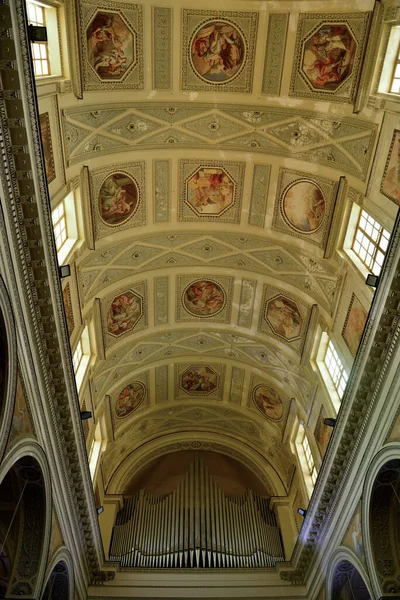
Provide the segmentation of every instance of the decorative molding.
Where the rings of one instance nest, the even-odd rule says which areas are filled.
[[[243,279],[242,283],[240,301],[238,319],[238,326],[243,327],[250,328],[251,326],[253,316],[253,312],[257,282],[256,280]]]
[[[353,113],[359,113],[365,107],[368,101],[368,94],[372,91],[371,84],[373,80],[373,72],[376,67],[376,60],[379,55],[379,46],[382,35],[384,8],[383,3],[379,0],[375,0],[374,8],[372,14],[369,26],[368,37],[368,41],[365,47],[364,53],[359,73],[358,83],[355,95],[354,102]],[[378,79],[377,85],[380,83]]]
[[[155,325],[164,325],[168,323],[169,294],[169,280],[168,276],[164,276],[155,279],[155,286],[154,319]]]
[[[328,259],[332,257],[335,250],[338,239],[339,232],[343,219],[344,211],[346,207],[346,203],[345,201],[348,187],[346,179],[343,175],[340,178],[336,188],[336,195],[333,204],[332,214],[329,226],[328,237],[324,253],[324,258]]]
[[[166,7],[152,6],[153,26],[153,88],[157,90],[170,90],[172,86],[172,51],[173,47],[172,34],[172,19],[173,13],[172,8]]]
[[[229,398],[229,402],[240,405],[242,401],[243,388],[245,372],[244,370],[237,367],[233,367],[231,375],[231,384]]]
[[[294,60],[289,96],[304,97],[322,100],[353,103],[357,90],[358,78],[364,54],[364,47],[368,35],[372,13],[368,12],[356,13],[305,13],[299,15],[295,54],[296,60]],[[326,89],[322,86],[318,87],[313,86],[309,75],[306,75],[302,62],[305,58],[306,43],[322,29],[330,27],[338,27],[339,25],[346,28],[353,41],[354,46],[353,53],[353,62],[351,66],[351,72],[343,79],[338,81],[335,89]]]
[[[158,160],[153,162],[153,179],[154,201],[154,223],[164,223],[170,221],[171,186],[171,162],[168,160]]]
[[[253,66],[258,16],[258,12],[206,10],[183,9],[182,18],[182,45],[181,86],[183,90],[205,91],[252,93]],[[198,71],[194,66],[192,59],[192,49],[195,35],[201,27],[205,27],[210,23],[221,22],[233,26],[244,47],[243,51],[242,66],[237,70],[235,75],[229,77],[224,81],[218,78],[215,82],[200,75]]]
[[[156,367],[155,373],[156,383],[156,396],[155,398],[156,404],[163,403],[168,401],[168,368],[167,364],[162,366]]]
[[[180,222],[189,221],[213,221],[221,223],[232,223],[239,224],[241,213],[242,193],[245,168],[245,163],[226,161],[196,161],[187,159],[179,161],[179,180],[180,184],[179,201],[179,218]],[[219,183],[213,182],[214,177],[219,178]],[[202,186],[198,186],[196,179],[202,182]],[[207,190],[199,197],[201,190]],[[213,211],[216,206],[220,212]],[[227,204],[229,197],[231,201]]]
[[[262,85],[262,93],[268,95],[280,95],[281,82],[283,70],[287,31],[289,19],[289,13],[269,13],[268,22],[266,51],[265,55]]]
[[[93,251],[95,248],[95,237],[93,219],[92,217],[91,202],[92,195],[91,182],[89,167],[83,165],[81,172],[81,190],[84,221],[85,242],[88,249]]]
[[[81,62],[83,70],[83,81],[85,90],[144,89],[143,44],[143,6],[139,4],[132,4],[121,2],[116,3],[109,0],[80,0],[80,8],[79,15],[80,19],[79,26],[80,37],[82,41],[81,54]],[[124,73],[118,79],[108,75],[101,78],[89,62],[89,52],[87,36],[87,31],[96,15],[101,12],[116,15],[132,36],[132,51],[131,64],[126,68]]]
[[[22,0],[16,0],[9,5],[3,4],[4,25],[8,30],[8,39],[13,44],[19,69],[9,71],[5,77],[2,64],[3,99],[0,103],[0,122],[1,136],[4,141],[4,151],[0,166],[3,193],[4,214],[9,223],[5,228],[13,264],[7,267],[8,275],[13,287],[9,291],[20,320],[26,326],[20,330],[21,340],[30,351],[24,353],[24,369],[27,374],[28,400],[41,398],[41,403],[35,402],[31,405],[42,443],[52,467],[62,482],[62,489],[54,491],[58,502],[69,515],[69,523],[75,546],[82,557],[79,578],[81,582],[98,572],[101,558],[101,539],[93,499],[93,488],[87,462],[87,456],[81,429],[77,395],[66,327],[46,178],[42,157],[34,81],[30,57],[30,44],[28,40],[25,4]],[[11,130],[19,117],[23,121],[25,145],[11,144]],[[47,406],[46,419],[37,407]],[[18,44],[13,43],[16,31]],[[18,164],[24,166],[17,173]],[[38,597],[40,592],[36,590],[33,595]],[[51,522],[50,514],[45,523]],[[4,102],[4,97],[13,100]]]
[[[366,433],[367,427],[371,428],[377,416],[376,411],[382,416],[382,410],[388,410],[393,400],[391,394],[377,402],[393,365],[398,363],[397,351],[400,338],[400,321],[397,308],[397,299],[399,295],[397,280],[400,269],[400,220],[398,215],[389,244],[379,286],[376,291],[370,311],[370,315],[349,378],[342,402],[348,409],[339,412],[333,434],[308,508],[302,545],[296,545],[292,560],[292,569],[281,570],[281,577],[293,583],[304,582],[315,555],[323,542],[337,513],[339,500],[344,497],[344,488],[357,488],[353,470],[362,442],[368,444],[370,455],[374,447]],[[368,458],[363,455],[363,467],[357,466],[357,480],[362,477],[369,463]]]
[[[217,109],[214,103],[197,103],[177,102],[172,103],[153,102],[137,103],[120,103],[63,109],[63,122],[66,156],[69,166],[95,157],[109,155],[113,153],[163,149],[215,149],[216,141],[220,150],[269,154],[294,158],[317,164],[322,164],[356,176],[364,181],[368,172],[378,126],[367,120],[315,112],[244,104],[220,104]],[[113,132],[118,115],[125,119],[137,119],[144,123],[142,131],[137,131],[128,138]],[[204,123],[204,134],[198,135],[199,120]],[[225,137],[219,138],[222,130]]]
[[[249,225],[260,227],[264,227],[265,216],[266,212],[268,196],[269,184],[271,167],[266,165],[255,164],[253,171],[252,187],[250,205],[248,221]]]
[[[305,342],[302,350],[301,359],[301,364],[308,365],[310,358],[312,350],[313,345],[315,341],[315,334],[319,319],[319,312],[318,305],[314,304],[311,309],[309,320],[307,326],[307,333]]]
[[[101,325],[101,301],[99,298],[95,298],[93,306],[92,320],[93,319],[96,338],[96,349],[99,360],[105,360],[105,345],[104,340],[103,329]]]

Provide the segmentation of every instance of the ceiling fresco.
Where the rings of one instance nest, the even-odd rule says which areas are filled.
[[[91,400],[95,411],[107,418],[108,444],[101,461],[106,490],[120,493],[130,468],[139,468],[164,448],[183,449],[192,444],[238,456],[268,485],[271,493],[284,494],[290,489],[296,462],[288,442],[294,418],[308,422],[316,395],[316,375],[310,357],[317,332],[330,332],[337,324],[343,292],[350,279],[343,259],[334,251],[342,244],[349,197],[363,198],[380,125],[378,114],[353,111],[371,12],[314,13],[308,3],[282,2],[282,9],[239,0],[233,10],[216,10],[210,1],[195,8],[177,0],[164,6],[105,0],[79,0],[79,31],[74,32],[80,52],[75,63],[77,100],[60,95],[59,115],[67,180],[78,182],[85,242],[76,255],[72,293],[76,322],[93,323],[97,360],[90,373]],[[349,348],[355,347],[357,334],[356,300],[342,331]]]

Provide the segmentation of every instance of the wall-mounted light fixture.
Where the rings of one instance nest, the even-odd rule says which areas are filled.
[[[379,276],[371,274],[368,274],[368,275],[365,282],[368,286],[376,288],[378,286],[379,280]]]
[[[64,278],[70,276],[71,272],[70,266],[68,263],[67,265],[63,265],[59,267],[59,274],[60,278]]]

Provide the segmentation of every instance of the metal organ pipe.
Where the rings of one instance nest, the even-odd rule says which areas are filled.
[[[118,514],[113,532],[109,559],[119,561],[121,566],[165,568],[215,567],[267,567],[284,560],[283,550],[279,531],[274,514],[268,509],[268,500],[249,490],[239,496],[230,496],[225,494],[210,475],[201,458],[197,456],[173,493],[160,495],[148,493],[143,489],[125,500],[124,507]]]

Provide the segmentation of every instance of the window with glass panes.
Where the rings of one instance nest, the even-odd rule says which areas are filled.
[[[306,460],[313,483],[315,483],[317,476],[317,472],[314,461],[309,442],[306,433],[304,433],[304,436],[302,444],[303,449]]]
[[[67,239],[68,235],[65,213],[65,208],[64,203],[62,200],[52,212],[52,216],[53,228],[55,237],[56,247],[57,251],[59,251]]]
[[[399,44],[396,61],[394,67],[393,75],[390,88],[390,93],[400,94],[400,46]]]
[[[382,267],[385,253],[387,249],[390,236],[390,233],[385,229],[370,215],[364,210],[362,210],[358,222],[352,246],[352,249],[365,266],[375,275],[379,275]]]
[[[325,355],[324,362],[326,366],[335,388],[338,394],[340,399],[343,397],[344,392],[348,379],[348,375],[345,370],[343,365],[333,344],[331,339],[328,344],[327,350]]]
[[[83,356],[83,352],[82,341],[83,340],[79,339],[78,343],[73,355],[72,359],[74,370],[74,371],[75,376],[78,370]]]
[[[32,42],[31,44],[35,78],[36,77],[50,75],[50,68],[48,48],[47,42]],[[45,6],[32,2],[27,2],[28,18],[29,24],[46,27],[45,14]]]

